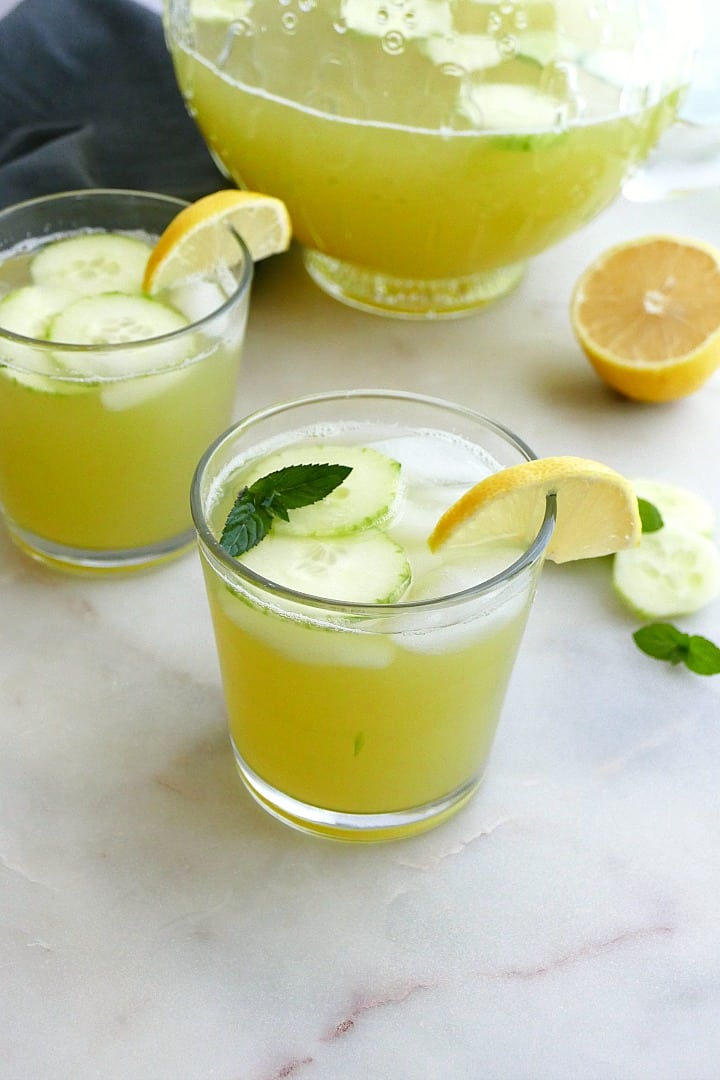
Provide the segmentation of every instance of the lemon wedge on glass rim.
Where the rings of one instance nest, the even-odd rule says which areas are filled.
[[[638,544],[642,532],[636,493],[630,481],[606,465],[589,459],[567,456],[535,459],[492,473],[470,489],[440,517],[428,541],[431,550],[495,540],[514,539],[530,544],[539,531],[545,515],[548,495],[556,499],[556,524],[545,556],[556,563],[607,555]]]
[[[285,251],[290,245],[292,233],[288,211],[282,200],[266,194],[237,189],[222,189],[201,198],[183,208],[166,227],[153,248],[145,269],[143,288],[151,296],[188,278],[206,272],[221,262],[234,261],[237,253],[227,226],[232,227],[243,239],[254,261]]]

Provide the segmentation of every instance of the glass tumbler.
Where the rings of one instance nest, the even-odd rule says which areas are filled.
[[[184,550],[194,539],[187,494],[196,462],[209,441],[231,423],[245,330],[253,269],[251,257],[240,237],[233,233],[234,259],[203,278],[179,286],[161,299],[177,314],[177,328],[138,340],[134,331],[112,344],[71,344],[3,329],[3,313],[48,294],[32,282],[33,262],[49,243],[63,237],[111,232],[154,241],[185,203],[165,195],[119,190],[83,190],[35,199],[0,211],[0,506],[11,537],[25,553],[55,568],[95,573],[138,569],[160,563]]]
[[[465,804],[481,783],[554,519],[554,502],[550,500],[542,527],[530,543],[488,544],[464,553],[431,555],[426,539],[436,519],[460,494],[486,473],[535,457],[527,444],[501,425],[462,406],[410,393],[362,390],[321,395],[271,407],[245,418],[215,441],[201,459],[192,486],[191,503],[217,644],[232,746],[238,771],[248,791],[265,809],[292,827],[328,837],[358,841],[405,837],[439,824]],[[273,575],[259,573],[233,556],[218,542],[228,511],[249,469],[262,472],[264,456],[290,452],[298,459],[319,443],[328,460],[343,464],[343,454],[369,447],[399,463],[401,491],[387,517],[339,539],[340,545],[357,545],[380,529],[406,552],[413,575],[409,590],[392,602],[347,601],[358,580],[374,572],[374,535],[342,588],[331,587],[324,568],[332,566],[339,537],[307,536],[298,561],[320,566],[313,591],[288,585],[282,561]]]

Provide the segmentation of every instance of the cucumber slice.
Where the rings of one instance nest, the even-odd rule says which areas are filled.
[[[33,281],[37,284],[68,289],[80,297],[116,291],[132,295],[142,294],[142,285],[145,268],[151,249],[149,242],[114,233],[92,233],[56,241],[43,248],[32,260],[30,270]]]
[[[352,624],[352,616],[341,621],[342,615],[330,625],[317,623],[308,618],[300,605],[292,605],[291,614],[286,614],[285,605],[277,608],[261,606],[226,585],[213,590],[213,596],[225,617],[231,620],[244,632],[274,651],[297,663],[314,666],[379,669],[388,667],[396,655],[396,647],[391,636],[364,632]]]
[[[6,294],[0,302],[0,327],[30,338],[42,339],[46,337],[51,320],[60,311],[74,300],[75,296],[69,289],[38,285],[25,285]]]
[[[64,344],[95,345],[96,349],[57,354],[58,362],[66,365],[72,362],[73,370],[79,373],[110,377],[128,376],[177,366],[192,353],[192,342],[172,340],[152,343],[152,339],[172,333],[189,325],[183,315],[166,305],[148,298],[117,293],[81,297],[64,309],[51,321],[48,336],[51,341]],[[145,342],[149,344],[128,350],[118,349],[102,352],[102,345]]]
[[[433,34],[422,39],[419,45],[420,52],[427,56],[434,65],[441,67],[448,66],[468,72],[491,69],[499,64],[501,57],[496,39],[487,34],[465,34],[458,36],[451,33]]]
[[[369,529],[350,536],[318,537],[282,536],[273,529],[261,542],[241,557],[241,562],[262,577],[296,591],[337,601],[376,604],[391,603],[399,600],[409,587],[411,580],[411,569],[404,549],[379,530]]]
[[[495,83],[487,82],[463,85],[460,94],[459,109],[476,127],[494,134],[492,140],[494,146],[513,151],[545,150],[555,146],[566,139],[568,135],[567,129],[559,125],[562,115],[562,107],[556,98],[543,93],[536,87],[519,83]]]
[[[535,87],[516,83],[502,83],[479,82],[464,84],[460,96],[460,110],[480,128],[501,132],[536,133],[544,134],[556,126],[560,104],[555,98],[543,93]]]
[[[290,446],[255,463],[249,476],[242,480],[248,485],[260,477],[288,465],[327,463],[348,465],[353,471],[332,493],[317,503],[291,511],[289,522],[277,521],[272,528],[279,535],[310,536],[325,537],[351,534],[375,525],[390,515],[399,491],[401,464],[372,448],[326,444]]]
[[[666,526],[656,532],[644,534],[637,547],[621,551],[614,556],[613,583],[621,599],[633,610],[644,617],[663,618],[695,612],[706,605],[720,593],[720,552],[711,540],[690,529],[674,526]]]
[[[663,482],[644,479],[634,479],[632,483],[637,495],[653,504],[661,514],[665,526],[680,526],[707,536],[712,536],[715,525],[715,518],[713,508],[706,500],[682,487]]]
[[[7,341],[0,343],[0,374],[14,382],[31,390],[45,392],[63,392],[63,386],[52,377],[60,375],[60,370],[52,361],[50,354],[29,346]]]
[[[73,298],[73,294],[63,289],[34,285],[20,287],[5,295],[0,302],[0,327],[26,338],[45,339],[51,319]],[[62,372],[48,350],[35,348],[31,345],[5,339],[0,344],[0,361],[9,361],[8,366],[1,367],[3,374],[30,389],[46,392],[71,392],[76,388],[70,383],[64,384],[47,376],[60,376]]]

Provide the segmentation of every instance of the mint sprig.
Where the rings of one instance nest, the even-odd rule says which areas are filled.
[[[296,464],[273,471],[240,490],[229,513],[219,541],[220,545],[233,557],[239,556],[258,544],[270,532],[274,518],[289,521],[289,511],[312,504],[324,498],[343,482],[352,470],[349,466],[334,464]]]
[[[638,507],[641,524],[642,533],[650,533],[658,531],[664,526],[664,521],[660,512],[655,505],[645,499],[638,497]]]
[[[653,623],[640,628],[632,635],[636,645],[649,656],[675,665],[681,663],[694,673],[708,676],[720,673],[720,648],[708,639],[699,635],[690,635],[681,631],[670,623]]]

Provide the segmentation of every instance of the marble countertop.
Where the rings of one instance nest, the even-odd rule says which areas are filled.
[[[704,678],[649,660],[631,642],[638,623],[613,597],[608,560],[545,569],[484,787],[466,811],[436,831],[402,843],[359,848],[297,835],[257,809],[234,776],[210,623],[195,553],[151,575],[106,582],[66,578],[32,565],[0,533],[0,1075],[6,1080],[707,1080],[720,1077],[720,678]],[[307,392],[361,385],[410,389],[463,401],[509,424],[541,454],[572,453],[599,458],[627,473],[689,484],[720,510],[720,375],[693,397],[669,406],[645,406],[618,399],[600,383],[574,343],[566,311],[573,282],[590,259],[615,240],[659,230],[692,234],[720,244],[720,191],[653,205],[616,204],[583,232],[536,260],[516,293],[475,318],[434,324],[389,321],[349,310],[328,299],[304,276],[296,251],[258,267],[237,413]],[[720,600],[681,625],[720,638]]]

